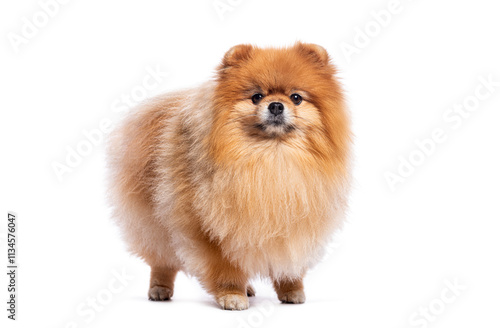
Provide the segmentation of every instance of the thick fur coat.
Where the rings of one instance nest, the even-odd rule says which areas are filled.
[[[305,300],[302,279],[307,270],[318,261],[331,233],[339,226],[344,215],[349,184],[351,133],[341,88],[335,77],[335,70],[326,51],[318,45],[298,43],[292,47],[263,49],[248,45],[237,46],[228,51],[217,70],[215,79],[197,88],[165,94],[149,101],[133,111],[113,133],[108,148],[110,176],[110,192],[115,218],[132,252],[144,259],[151,267],[150,300],[162,300],[171,298],[176,271],[182,270],[196,277],[224,309],[244,309],[248,307],[247,295],[255,293],[248,282],[255,276],[270,277],[281,301],[300,304]],[[269,114],[270,109],[278,103],[283,113]]]

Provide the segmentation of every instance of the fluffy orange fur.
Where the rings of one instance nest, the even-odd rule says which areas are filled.
[[[164,300],[172,298],[175,275],[180,270],[195,276],[224,309],[248,309],[248,296],[255,294],[248,281],[257,275],[270,277],[280,300],[291,303],[301,303],[305,300],[302,279],[308,269],[318,261],[331,233],[340,226],[345,210],[350,177],[350,128],[341,88],[335,77],[335,70],[325,49],[317,45],[298,43],[288,48],[259,48],[248,45],[235,46],[227,52],[218,68],[215,79],[197,88],[171,93],[155,98],[134,111],[112,135],[108,149],[111,179],[110,193],[116,219],[132,252],[144,259],[151,267],[150,300]],[[270,103],[283,103],[287,123],[285,127],[266,123]],[[304,101],[295,104],[290,97],[298,93]],[[264,96],[257,104],[251,100],[254,93]]]

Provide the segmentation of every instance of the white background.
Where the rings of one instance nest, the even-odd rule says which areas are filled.
[[[401,0],[396,14],[378,30],[372,13],[387,9],[391,1],[295,1],[233,0],[232,10],[219,16],[211,1],[68,1],[38,31],[17,48],[9,41],[13,34],[23,36],[23,26],[41,13],[40,3],[33,1],[1,1],[0,16],[2,41],[0,67],[1,148],[0,223],[2,264],[6,262],[6,211],[17,211],[19,232],[18,321],[6,320],[6,274],[0,274],[1,327],[201,327],[444,327],[498,327],[500,323],[500,237],[500,154],[500,87],[496,87],[458,127],[442,118],[453,106],[471,100],[482,78],[500,82],[499,9],[492,0],[457,1]],[[128,255],[116,229],[110,221],[106,203],[103,143],[98,141],[80,163],[59,180],[52,167],[55,162],[66,165],[67,152],[86,140],[84,132],[99,128],[102,119],[116,123],[122,115],[111,108],[140,86],[148,68],[158,67],[169,74],[148,96],[200,83],[211,77],[224,52],[237,43],[251,43],[263,46],[291,45],[297,40],[322,44],[331,54],[347,91],[355,136],[355,180],[346,227],[336,237],[325,258],[305,279],[307,302],[303,305],[280,305],[267,281],[256,282],[257,297],[251,300],[251,309],[243,312],[221,311],[194,279],[179,274],[173,301],[164,303],[147,302],[149,267]],[[389,171],[397,175],[400,162],[418,149],[415,142],[430,138],[435,128],[442,129],[447,139],[423,158],[414,153],[420,165],[391,191],[385,176]],[[349,59],[341,49],[347,44],[354,45],[356,35],[368,26],[372,36]],[[124,272],[134,278],[121,284],[114,280],[113,272]],[[86,302],[97,297],[102,301],[98,311],[91,309]],[[421,319],[418,310],[430,307],[431,319]],[[447,287],[451,282],[463,286],[455,294]],[[109,292],[109,284],[121,291]]]

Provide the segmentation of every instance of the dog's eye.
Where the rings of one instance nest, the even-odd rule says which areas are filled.
[[[257,104],[262,100],[264,96],[261,94],[254,94],[251,99],[252,99],[253,104]]]
[[[302,101],[302,97],[298,94],[292,94],[290,97],[290,98],[295,105],[299,105]]]

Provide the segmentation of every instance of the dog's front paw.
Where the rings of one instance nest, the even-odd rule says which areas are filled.
[[[173,290],[167,287],[159,286],[155,286],[150,288],[148,294],[149,300],[154,301],[163,301],[170,300],[173,295]]]
[[[303,290],[291,290],[293,291],[288,291],[280,295],[279,296],[279,300],[284,303],[300,304],[305,302],[306,298],[305,299],[305,294]]]
[[[249,305],[249,301],[247,296],[242,294],[230,293],[231,294],[226,294],[222,296],[217,297],[217,302],[223,309],[228,310],[244,310],[248,309]]]

